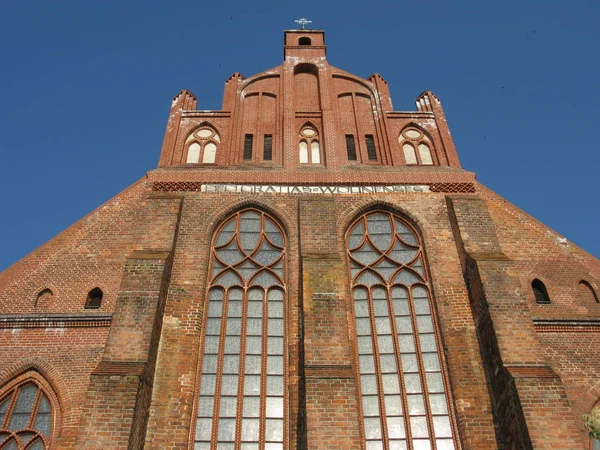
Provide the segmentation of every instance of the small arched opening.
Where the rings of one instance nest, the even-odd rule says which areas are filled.
[[[537,304],[550,304],[551,302],[546,288],[543,282],[538,279],[534,279],[531,284],[532,288],[535,298]]]
[[[89,292],[86,301],[84,308],[87,309],[97,309],[101,307],[103,297],[103,293],[100,288],[96,287]]]
[[[298,42],[300,46],[310,46],[311,44],[311,39],[308,37],[300,37]]]

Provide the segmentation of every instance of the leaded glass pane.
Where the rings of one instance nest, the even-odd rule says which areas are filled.
[[[354,226],[350,233],[348,244],[349,248],[353,249],[360,244],[363,238],[364,234],[364,225],[362,221]]]
[[[429,397],[430,406],[432,414],[448,414],[446,399],[444,394],[430,394]]]
[[[244,417],[260,417],[260,397],[244,397],[243,402],[243,411],[242,413]]]
[[[268,354],[271,355],[283,355],[283,344],[284,342],[283,337],[273,337],[269,336],[268,339],[267,346]]]
[[[363,412],[363,416],[379,416],[380,414],[378,396],[363,396],[362,400]]]
[[[376,330],[378,335],[382,335],[391,334],[391,327],[390,323],[389,318],[385,317],[386,318],[376,318],[375,320]]]
[[[205,354],[204,357],[202,369],[202,372],[206,374],[207,373],[211,373],[215,374],[217,370],[217,365],[218,359],[217,355],[209,355]]]
[[[393,340],[391,336],[378,336],[379,353],[384,354],[393,353],[395,352],[393,342]]]
[[[262,352],[262,338],[257,336],[247,336],[246,339],[246,354],[260,355]]]
[[[398,335],[398,340],[400,348],[400,352],[404,354],[405,353],[413,353],[416,351],[415,348],[414,338],[412,334],[406,334],[402,335]]]
[[[401,356],[402,364],[402,368],[404,373],[418,372],[419,369],[416,354],[402,354]]]
[[[216,240],[215,245],[219,247],[227,243],[232,237],[235,230],[236,222],[234,217],[222,228]]]
[[[409,393],[421,393],[422,391],[421,382],[419,374],[405,374],[404,377],[406,392]]]
[[[407,403],[408,411],[410,415],[421,415],[425,414],[425,408],[423,400],[423,395],[407,395]]]
[[[260,395],[260,376],[256,375],[246,375],[244,378],[244,395]]]
[[[239,378],[238,375],[222,375],[221,395],[237,395],[238,383]]]
[[[363,356],[359,356],[359,361],[360,373],[363,374],[370,374],[375,373],[375,368],[373,355],[365,355]]]
[[[417,326],[419,333],[433,333],[434,330],[432,321],[431,316],[419,316],[421,317],[417,317]]]
[[[396,324],[396,329],[398,334],[404,334],[413,333],[411,317],[407,316],[400,316],[395,318]]]
[[[261,364],[262,360],[261,356],[247,355],[245,361],[245,374],[261,374]]]
[[[200,394],[203,395],[214,395],[215,391],[216,383],[216,376],[214,375],[202,375],[201,381],[201,385]]]
[[[359,336],[364,335],[370,335],[371,333],[371,325],[369,319],[365,318],[363,319],[356,319],[356,327],[357,333]]]
[[[389,450],[407,450],[407,444],[405,440],[391,440],[389,444]]]
[[[403,417],[387,417],[388,437],[391,439],[405,438],[405,429]]]
[[[247,307],[247,316],[250,317],[256,317],[261,318],[262,316],[262,306],[263,308],[262,302],[254,301],[249,301]]]
[[[205,353],[215,354],[218,353],[219,345],[219,337],[217,336],[207,336],[205,340]]]
[[[240,350],[240,337],[229,336],[225,336],[225,353],[234,354],[239,354]]]
[[[364,418],[365,436],[368,439],[378,439],[382,437],[381,429],[381,425],[380,418]]]
[[[264,266],[268,266],[272,264],[277,261],[281,255],[282,251],[271,246],[266,242],[268,241],[263,241],[259,249],[253,257],[256,262]]]
[[[385,354],[387,355],[381,355],[380,358],[380,364],[382,373],[397,373],[396,355],[389,355]]]
[[[279,376],[269,375],[267,378],[267,385],[266,387],[267,391],[267,395],[282,396],[284,395],[284,380],[283,376]]]
[[[367,241],[359,249],[352,253],[353,258],[360,263],[365,265],[369,265],[376,261],[379,257],[380,253],[373,248]]]
[[[223,360],[223,373],[230,374],[235,374],[239,373],[239,356],[237,355],[226,355]]]
[[[44,446],[43,442],[41,438],[38,438],[35,442],[28,447],[27,450],[44,450]]]
[[[385,374],[381,376],[382,380],[383,390],[384,394],[396,394],[400,393],[400,388],[398,379],[398,375],[394,374]]]
[[[419,339],[421,347],[421,351],[424,352],[435,352],[437,349],[436,341],[435,340],[435,336],[432,334],[421,334],[420,336],[419,334]]]
[[[219,419],[218,424],[218,440],[221,442],[233,441],[235,437],[235,431],[236,419]]]
[[[199,401],[198,412],[198,417],[212,417],[213,415],[214,401],[214,397],[206,397],[202,396]]]
[[[375,316],[386,317],[386,321],[389,315],[388,306],[387,300],[379,300],[375,299],[374,301],[373,299],[373,305]]]
[[[361,389],[363,395],[378,395],[377,387],[376,376],[372,375],[361,375]]]
[[[218,319],[210,318],[207,320],[206,333],[208,335],[220,335],[221,327],[221,319]]]
[[[383,450],[383,445],[382,441],[367,441],[366,444],[366,450]]]
[[[260,286],[264,288],[280,285],[279,281],[269,271],[263,270],[253,279],[252,284]]]
[[[267,419],[265,425],[265,439],[268,441],[283,441],[283,420],[277,419]]]
[[[212,418],[201,418],[197,420],[196,429],[196,440],[210,440],[211,436],[212,428]]]
[[[267,397],[266,406],[266,417],[273,418],[283,418],[283,397]]]
[[[384,400],[385,398],[385,411],[387,416],[395,416],[403,414],[402,409],[402,403],[401,396],[397,395],[385,395]]]
[[[229,318],[238,318],[242,316],[242,302],[240,301],[230,299],[228,303],[228,312],[227,314]]]
[[[398,283],[403,284],[407,286],[409,286],[414,283],[419,282],[422,280],[415,275],[415,274],[410,271],[405,269],[398,273],[394,278],[394,283]]]
[[[279,356],[268,356],[267,359],[267,374],[275,374],[273,375],[283,374],[283,357]]]
[[[222,316],[222,312],[223,302],[219,301],[214,301],[212,300],[209,302],[208,317],[219,318]],[[220,292],[222,291],[217,291]]]
[[[413,232],[405,225],[397,219],[395,221],[396,232],[400,237],[403,241],[411,245],[417,245],[418,243],[417,239]]]
[[[214,283],[220,285],[224,287],[228,287],[236,285],[240,285],[242,284],[241,280],[232,270],[228,270],[228,271],[224,273],[217,278]]]
[[[422,355],[423,357],[424,369],[428,372],[434,372],[439,371],[441,370],[439,360],[437,353],[426,353]]]
[[[375,213],[367,216],[367,228],[370,237],[373,243],[379,250],[384,251],[388,249],[392,239],[392,230],[389,215],[380,213]]]
[[[413,301],[415,312],[416,314],[421,315],[425,315],[430,314],[429,300],[426,298],[415,298]]]
[[[425,417],[410,417],[411,432],[413,437],[416,438],[424,437],[428,437],[428,433],[427,422]]]
[[[444,388],[443,380],[441,374],[442,373],[427,373],[426,376],[427,380],[428,392],[433,393],[444,393]]]
[[[354,302],[355,310],[355,316],[358,317],[369,317],[369,311],[368,302],[366,301],[356,301]]]
[[[249,261],[245,261],[243,264],[237,267],[238,272],[241,274],[242,278],[246,281],[250,279],[257,271],[259,267]]]
[[[372,339],[369,335],[365,337],[358,337],[358,350],[359,354],[368,354],[373,353]]]
[[[237,401],[237,397],[221,397],[220,404],[219,417],[236,417]]]
[[[262,319],[249,319],[251,318],[247,319],[247,323],[246,334],[249,336],[258,336],[262,335]]]
[[[359,284],[367,286],[371,286],[375,284],[380,284],[382,283],[382,279],[378,277],[375,273],[369,270],[367,270],[360,275],[356,281],[356,284]]]
[[[277,319],[269,318],[268,321],[268,336],[282,336],[284,335],[283,328],[284,328],[283,323],[283,319]]]
[[[251,442],[259,440],[259,427],[260,423],[258,419],[250,419],[244,418],[242,421],[242,435],[241,437],[242,441]]]
[[[269,301],[268,312],[269,317],[272,318],[282,318],[284,317],[283,310],[283,302],[277,301]]]
[[[433,424],[435,436],[440,438],[447,437],[452,437],[450,421],[448,416],[437,416],[433,418]]]
[[[436,439],[436,444],[437,450],[455,450],[455,448],[454,443],[452,439]],[[600,450],[600,445],[598,445],[598,448],[594,446],[594,450]],[[600,444],[600,441],[596,441],[599,442]]]
[[[241,334],[241,319],[235,319],[231,318],[227,320],[226,333],[228,335],[236,336],[240,336]]]
[[[236,264],[242,260],[244,256],[242,252],[238,248],[237,243],[233,240],[228,246],[218,250],[216,250],[217,257],[226,265],[232,265]]]
[[[416,439],[414,440],[413,441],[413,450],[431,450],[431,445],[430,440],[426,439]]]
[[[389,257],[393,260],[399,263],[406,264],[413,260],[417,253],[417,249],[411,248],[405,245],[401,241],[396,241],[392,249],[389,254]]]
[[[283,450],[283,443],[271,443],[267,442],[265,445],[265,450]]]

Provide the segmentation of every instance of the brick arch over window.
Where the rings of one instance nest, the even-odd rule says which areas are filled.
[[[185,142],[186,163],[191,164],[203,163],[204,164],[214,164],[216,160],[216,156],[218,148],[221,142],[221,137],[215,128],[211,125],[207,123],[203,123],[189,134]]]
[[[202,340],[197,415],[194,440],[197,449],[229,448],[242,443],[251,448],[272,448],[283,449],[287,443],[286,423],[284,423],[286,398],[285,331],[286,288],[285,273],[285,237],[282,229],[272,217],[258,209],[245,209],[230,215],[217,229],[213,241],[209,271],[209,287],[207,296]]]
[[[431,283],[421,239],[415,228],[404,219],[388,211],[376,210],[362,215],[352,223],[346,236],[351,284],[355,339],[355,345],[362,437],[366,449],[425,448],[450,449],[458,448],[456,420],[452,412],[447,372],[441,350],[441,342],[431,289]]]
[[[47,381],[38,371],[30,370],[17,377],[0,388],[0,448],[4,449],[19,450],[23,449],[40,450],[54,448],[60,431],[60,412],[59,403],[54,390]]]

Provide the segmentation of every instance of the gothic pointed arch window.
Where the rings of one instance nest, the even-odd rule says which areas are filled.
[[[50,449],[53,443],[53,435],[55,431],[56,412],[54,411],[55,401],[51,401],[54,397],[48,386],[36,373],[31,376],[21,376],[17,382],[9,384],[7,388],[0,392],[0,448],[14,450],[39,450]]]
[[[284,450],[287,442],[284,419],[286,399],[285,302],[285,239],[281,227],[268,215],[255,209],[248,209],[232,215],[217,230],[213,243],[209,276],[209,287],[201,349],[200,382],[195,433],[195,450],[233,449],[238,448]]]
[[[356,359],[359,374],[358,383],[363,442],[365,450],[428,449],[448,450],[457,448],[456,424],[449,396],[447,375],[441,350],[440,338],[424,251],[419,235],[412,226],[399,217],[389,212],[376,211],[365,214],[353,223],[347,235],[348,255],[352,282]]]
[[[321,147],[317,130],[312,124],[308,123],[303,126],[300,132],[299,151],[299,162],[302,164],[321,164]]]
[[[187,138],[185,143],[186,151],[186,163],[191,164],[196,164],[200,163],[205,164],[214,164],[216,160],[216,153],[221,140],[220,136],[215,129],[208,125],[204,125],[190,133]]]
[[[401,131],[399,138],[399,142],[403,151],[405,161],[407,165],[434,165],[432,154],[433,145],[429,137],[418,128],[414,126],[408,126]]]

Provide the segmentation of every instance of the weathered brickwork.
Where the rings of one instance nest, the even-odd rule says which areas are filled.
[[[249,208],[266,212],[282,229],[285,249],[284,300],[285,389],[283,441],[285,450],[365,449],[365,435],[357,337],[347,244],[349,228],[363,213],[389,211],[413,226],[421,236],[431,288],[435,330],[454,445],[458,449],[581,449],[590,447],[581,419],[600,399],[600,306],[590,288],[600,293],[600,262],[474,180],[476,175],[461,168],[440,101],[428,90],[416,99],[416,112],[393,111],[388,83],[377,73],[365,79],[328,65],[323,31],[299,30],[285,32],[284,64],[248,78],[236,72],[225,84],[222,111],[198,110],[198,99],[184,90],[172,102],[158,168],[20,261],[0,275],[0,406],[17,384],[33,378],[48,392],[54,428],[46,440],[55,449],[194,449],[198,413],[208,288],[212,282],[211,254],[217,229],[231,215]],[[203,142],[203,129],[218,133],[214,163],[188,162],[191,142]],[[406,130],[413,130],[414,144],[427,137],[432,164],[426,164],[427,154],[417,153],[419,164],[410,164],[411,153],[403,148]],[[306,125],[315,130],[319,147],[308,163],[301,163],[300,132]],[[551,303],[537,304],[531,284],[534,278],[544,283]],[[322,187],[322,191],[282,193],[270,185]],[[99,309],[85,308],[88,293],[98,287],[103,293]],[[239,186],[265,186],[256,193],[235,192]],[[359,186],[368,190],[356,194],[330,189]],[[348,156],[349,135],[354,139],[356,159]],[[251,155],[243,150],[247,135],[252,135]],[[392,190],[389,186],[419,186],[418,190]],[[272,153],[265,153],[266,136],[271,136]],[[207,185],[229,185],[228,189],[206,189]]]

